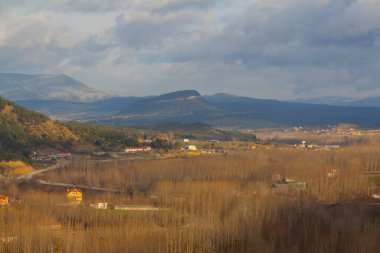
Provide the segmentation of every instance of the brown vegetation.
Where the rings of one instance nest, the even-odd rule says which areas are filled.
[[[123,194],[97,194],[86,191],[84,195],[85,204],[78,206],[60,205],[66,202],[64,191],[47,193],[13,189],[10,197],[16,196],[24,201],[10,208],[0,210],[0,232],[18,237],[8,242],[0,242],[0,252],[100,252],[316,252],[375,252],[380,246],[380,213],[378,205],[374,205],[370,197],[380,187],[363,173],[370,168],[377,168],[380,164],[379,156],[380,150],[374,144],[327,151],[320,151],[296,149],[276,149],[234,153],[228,155],[185,159],[141,160],[118,160],[107,162],[96,162],[84,159],[75,161],[71,166],[46,174],[44,180],[88,185],[122,190]],[[141,212],[137,211],[101,210],[92,209],[86,205],[97,201],[119,204],[150,204],[163,208],[158,211]],[[307,183],[307,190],[293,189],[274,192],[270,186],[281,178],[289,178]],[[61,223],[61,229],[55,231],[49,226],[53,221]],[[340,172],[331,176],[327,175],[332,170]]]
[[[71,130],[65,126],[58,124],[50,119],[38,124],[26,124],[26,128],[30,135],[34,137],[35,138],[40,139],[48,137],[49,138],[54,142],[61,141],[78,141],[79,137],[74,134]]]

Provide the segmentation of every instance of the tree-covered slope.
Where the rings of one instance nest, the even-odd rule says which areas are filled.
[[[7,100],[0,98],[0,160],[7,160],[17,158],[27,158],[31,153],[34,148],[44,145],[58,147],[68,146],[79,139],[72,131],[65,126],[53,121],[42,114],[31,111],[16,105]]]
[[[80,122],[67,122],[63,124],[68,127],[71,131],[79,137],[82,142],[91,144],[100,149],[106,151],[120,151],[129,146],[138,146],[137,139],[138,137],[143,135],[143,132],[139,132],[138,130],[134,130],[127,128],[123,128],[110,126],[98,125]]]

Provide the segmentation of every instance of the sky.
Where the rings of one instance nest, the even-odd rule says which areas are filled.
[[[380,0],[140,0],[0,0],[0,72],[9,72],[33,74],[66,74],[92,87],[113,95],[126,96],[138,96],[153,95],[184,89],[194,89],[203,94],[226,93],[262,98],[290,99],[333,96],[355,97],[380,96]]]

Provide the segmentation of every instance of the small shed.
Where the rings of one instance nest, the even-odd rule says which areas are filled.
[[[185,147],[185,151],[186,150],[196,151],[197,149],[198,148],[194,145],[189,145]]]

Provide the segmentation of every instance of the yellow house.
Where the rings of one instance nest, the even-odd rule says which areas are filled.
[[[81,203],[83,198],[83,194],[81,189],[71,188],[73,189],[68,189],[66,190],[67,194],[67,197],[70,202],[79,203]]]
[[[9,206],[9,200],[8,196],[4,195],[0,195],[0,207],[4,207]]]

